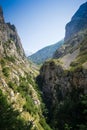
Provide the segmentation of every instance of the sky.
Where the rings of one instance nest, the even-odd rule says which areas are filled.
[[[64,38],[65,34],[65,26],[71,19],[71,18],[75,12],[76,12],[80,5],[87,1],[87,0],[0,0],[0,5],[2,6],[4,14],[5,21],[15,25],[17,29],[19,35],[24,49],[27,53],[29,52],[33,52],[33,53],[40,49],[44,47],[55,43],[59,41]]]

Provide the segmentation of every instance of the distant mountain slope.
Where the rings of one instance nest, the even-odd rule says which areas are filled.
[[[63,45],[64,41],[65,40],[62,40],[58,42],[57,43],[46,47],[40,50],[28,57],[28,59],[29,59],[35,63],[38,64],[40,64],[47,60],[47,59],[52,58],[53,55],[56,50]]]

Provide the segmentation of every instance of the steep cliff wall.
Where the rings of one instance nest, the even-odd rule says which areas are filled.
[[[50,128],[47,124],[42,114],[42,110],[41,108],[42,104],[38,89],[37,85],[35,82],[35,78],[38,73],[38,68],[37,70],[36,66],[29,62],[25,56],[25,54],[21,44],[20,39],[17,33],[17,31],[14,25],[12,25],[9,23],[5,23],[3,15],[3,12],[0,6],[0,129],[5,130],[50,130]]]
[[[80,129],[82,124],[86,130],[87,126],[86,122],[87,120],[86,115],[83,114],[83,111],[87,109],[82,103],[82,101],[85,102],[80,98],[83,97],[87,100],[87,98],[85,97],[87,94],[87,59],[84,59],[84,55],[81,59],[81,54],[80,56],[80,61],[76,62],[76,61],[71,63],[70,69],[65,69],[60,61],[56,60],[54,60],[47,62],[44,63],[41,69],[40,76],[38,76],[38,82],[40,87],[43,93],[43,97],[49,112],[47,116],[48,116],[48,121],[52,128],[55,130],[59,129],[60,130],[64,130],[66,129],[66,125],[67,123],[67,128],[78,129]],[[84,64],[81,64],[81,60],[83,60],[82,63]],[[39,83],[39,80],[40,81],[42,82]],[[87,53],[86,56],[87,58]],[[77,59],[79,59],[78,57]],[[82,108],[84,109],[81,109]]]
[[[71,20],[66,26],[65,40],[65,42],[69,40],[71,37],[72,39],[72,35],[73,36],[80,31],[85,29],[86,27],[87,29],[87,2],[82,5],[80,7],[74,15]]]
[[[15,56],[17,59],[18,57],[21,58],[22,57],[23,58],[25,54],[24,55],[24,51],[19,37],[17,33],[17,31],[14,25],[12,25],[9,23],[5,23],[3,15],[3,12],[1,8],[0,9],[0,53],[3,57],[3,55],[11,56]]]
[[[67,24],[66,27],[65,43],[62,47],[58,49],[54,55],[53,59],[48,61],[44,63],[42,67],[41,66],[40,74],[37,79],[39,85],[42,91],[42,94],[45,102],[48,109],[48,115],[47,113],[48,118],[48,122],[54,130],[69,130],[83,130],[87,129],[87,120],[86,116],[87,112],[86,113],[87,107],[87,80],[87,2],[80,7],[80,8],[73,17],[70,23]]]

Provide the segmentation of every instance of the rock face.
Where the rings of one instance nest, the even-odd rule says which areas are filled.
[[[64,70],[61,65],[53,60],[46,63],[42,66],[39,78],[38,82],[39,81],[41,81],[40,86],[43,93],[43,97],[45,102],[48,109],[48,121],[51,126],[54,130],[63,130],[65,129],[65,125],[67,122],[68,126],[68,127],[72,127],[72,129],[80,129],[80,125],[82,124],[87,128],[85,125],[86,122],[84,121],[87,121],[87,119],[82,122],[81,119],[86,117],[84,114],[82,118],[82,115],[80,111],[79,113],[79,110],[83,111],[83,109],[80,109],[83,107],[83,103],[81,106],[81,96],[86,95],[87,93],[87,69],[81,67],[77,67],[77,68],[71,71],[72,70]],[[79,127],[76,125],[79,124]],[[85,110],[85,105],[84,108]]]
[[[74,130],[81,129],[87,129],[87,120],[86,115],[81,111],[87,110],[86,106],[83,105],[84,99],[87,100],[87,51],[87,2],[80,7],[80,8],[72,18],[71,22],[66,25],[66,29],[65,42],[63,46],[57,50],[53,58],[55,59],[49,60],[50,61],[44,63],[42,67],[41,66],[40,74],[37,79],[39,85],[43,93],[42,93],[47,107],[49,111],[48,116],[48,121],[51,126],[54,130],[61,130],[70,129]]]
[[[87,29],[87,2],[82,5],[80,7],[76,13],[74,15],[71,20],[66,26],[66,31],[65,38],[65,42],[75,35],[77,33],[80,31],[85,29],[86,27]]]
[[[79,67],[76,69],[72,71],[70,70],[64,70],[62,67],[59,63],[55,62],[55,60],[54,60],[44,63],[41,69],[40,75],[41,77],[42,82],[43,80],[42,84],[42,88],[41,88],[43,92],[44,96],[44,97],[46,100],[46,101],[48,105],[50,101],[51,103],[56,104],[54,103],[62,100],[66,97],[68,93],[72,91],[73,88],[77,89],[78,88],[83,89],[85,94],[87,93],[87,69],[80,67]],[[47,106],[50,107],[52,106]]]
[[[41,107],[41,103],[40,99],[36,90],[37,89],[37,85],[35,81],[35,78],[38,73],[37,68],[36,66],[29,62],[25,56],[24,50],[23,50],[21,42],[16,30],[15,26],[10,24],[11,23],[5,23],[3,16],[3,12],[0,6],[0,107],[0,129],[9,130],[20,130],[18,129],[25,130],[51,130],[49,126],[47,124],[44,117],[43,116]],[[44,126],[43,124],[44,121]]]
[[[24,50],[23,50],[21,42],[16,30],[15,26],[10,24],[11,23],[5,23],[4,20],[2,8],[0,6],[0,54],[10,56],[16,56],[17,58],[20,57],[18,58],[22,57],[23,58],[25,54],[24,55]],[[9,46],[7,49],[8,44]]]
[[[79,47],[80,49],[80,44],[82,47],[82,43],[84,47],[84,45],[83,41],[85,40],[86,42],[87,29],[83,29],[85,30],[79,32],[69,40],[67,41],[69,42],[65,42],[63,46],[62,46],[58,49],[56,51],[53,56],[54,59],[62,58],[63,56],[72,55],[70,54],[74,53],[74,51],[78,49]],[[86,45],[85,44],[85,46],[86,46]]]
[[[2,7],[0,7],[0,24],[3,23],[4,23],[3,12]]]

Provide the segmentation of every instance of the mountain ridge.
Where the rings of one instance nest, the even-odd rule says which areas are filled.
[[[56,50],[56,49],[61,47],[64,41],[65,40],[62,40],[52,45],[50,45],[41,49],[35,53],[28,57],[28,59],[37,64],[41,64],[42,63],[48,59],[53,57],[53,55]]]
[[[64,41],[65,39],[65,43],[66,42],[73,36],[81,30],[85,30],[83,29],[87,28],[87,2],[83,4],[82,4],[77,11],[72,17],[70,22],[68,23],[67,24],[65,28],[66,31]]]

